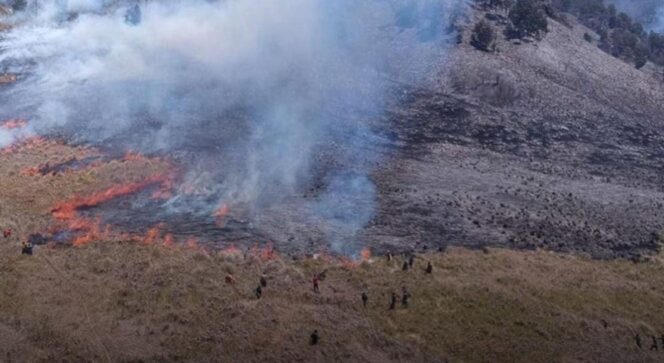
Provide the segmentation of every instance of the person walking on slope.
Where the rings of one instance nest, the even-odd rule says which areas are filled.
[[[402,305],[404,308],[408,308],[409,304],[409,299],[411,298],[411,294],[407,291],[406,287],[404,286],[402,290],[403,291],[402,298]]]
[[[315,274],[312,281],[313,285],[313,288],[314,292],[319,293],[319,286],[320,278],[318,274]]]
[[[361,296],[362,301],[363,303],[363,307],[365,307],[366,308],[368,300],[368,294],[367,296],[366,292],[363,292]]]
[[[34,254],[33,253],[33,247],[32,243],[27,242],[23,241],[25,242],[22,242],[22,247],[21,254],[30,255]]]
[[[317,345],[320,339],[319,334],[317,329],[315,330],[314,330],[310,337],[310,344],[313,345]]]
[[[392,292],[391,295],[390,301],[389,310],[394,310],[396,305],[397,300],[397,296],[395,292]]]
[[[255,290],[255,294],[258,300],[259,299],[262,297],[262,287],[259,285]]]

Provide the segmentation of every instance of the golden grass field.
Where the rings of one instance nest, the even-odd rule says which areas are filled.
[[[50,142],[40,143],[0,154],[0,228],[11,227],[17,232],[7,239],[0,239],[0,362],[102,362],[213,361],[226,362],[265,361],[304,362],[316,361],[513,362],[664,362],[664,306],[664,258],[658,255],[639,263],[622,260],[604,261],[543,251],[517,251],[501,249],[471,250],[450,247],[445,253],[418,255],[413,271],[401,271],[402,257],[389,261],[380,256],[352,267],[333,258],[266,259],[250,254],[118,241],[97,241],[78,247],[37,247],[33,256],[20,255],[20,241],[52,223],[50,209],[57,201],[102,190],[116,183],[136,181],[167,169],[165,162],[143,158],[111,161],[93,169],[43,176],[21,172],[28,168],[84,156],[97,151]],[[390,291],[400,292],[404,285],[413,295],[409,309],[387,310]],[[311,276],[326,270],[319,295],[312,291]],[[269,281],[260,300],[253,295],[262,272]],[[321,337],[319,345],[309,346],[309,335],[317,328]],[[363,290],[369,294],[368,308],[363,308],[360,297]],[[433,262],[433,275],[424,274],[425,261]],[[658,338],[658,351],[650,351],[651,335]],[[635,334],[641,335],[643,348],[636,347]],[[224,282],[230,272],[235,278],[234,285]]]

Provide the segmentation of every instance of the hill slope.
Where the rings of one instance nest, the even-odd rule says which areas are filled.
[[[413,271],[401,271],[401,257],[389,262],[382,258],[352,268],[327,259],[284,260],[279,257],[268,260],[227,250],[219,253],[126,243],[101,242],[74,249],[39,249],[34,257],[19,256],[16,248],[5,243],[0,246],[0,272],[4,278],[0,290],[0,359],[4,361],[229,361],[427,361],[496,361],[523,362],[568,361],[660,361],[664,351],[650,351],[651,335],[660,337],[664,323],[659,305],[663,298],[664,266],[659,258],[647,263],[634,264],[626,261],[599,261],[544,252],[519,252],[504,250],[471,251],[453,248],[445,254],[418,255]],[[409,308],[388,309],[390,291],[400,292],[404,285],[413,294]],[[319,295],[312,291],[310,276],[326,270]],[[253,292],[263,271],[269,280],[259,301]],[[320,330],[321,344],[312,347],[307,342],[313,329]],[[370,298],[367,308],[363,308],[359,295],[365,290]],[[434,274],[424,274],[425,260],[433,262]],[[223,282],[230,270],[236,281],[233,286]],[[642,339],[643,350],[636,347],[635,334]]]
[[[582,251],[597,257],[630,257],[654,251],[661,231],[664,196],[662,192],[664,84],[659,70],[651,64],[640,70],[605,53],[582,37],[590,30],[570,18],[569,25],[550,20],[550,31],[541,41],[511,42],[500,39],[497,53],[483,53],[467,44],[472,24],[486,14],[478,9],[465,25],[464,42],[455,48],[435,88],[412,91],[386,120],[400,150],[377,174],[381,192],[381,212],[366,236],[376,236],[376,242],[394,246],[406,244],[435,246],[447,243],[466,245],[498,245],[524,248],[545,247],[563,251]],[[493,27],[504,30],[504,14],[493,14]]]

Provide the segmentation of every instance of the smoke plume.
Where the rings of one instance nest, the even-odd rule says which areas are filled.
[[[434,71],[454,34],[449,30],[451,17],[460,10],[464,2],[448,0],[282,0],[156,1],[144,3],[137,9],[134,3],[97,0],[30,1],[24,10],[12,15],[13,29],[3,37],[0,64],[5,72],[19,73],[20,81],[3,95],[2,117],[27,117],[38,134],[64,133],[76,141],[152,153],[169,153],[188,161],[185,181],[206,191],[204,197],[192,201],[177,195],[163,206],[175,210],[189,209],[205,215],[221,203],[242,207],[248,215],[259,219],[261,209],[300,193],[317,179],[325,184],[322,191],[308,204],[307,210],[329,223],[340,241],[351,238],[373,215],[375,196],[370,167],[379,157],[366,145],[376,140],[369,121],[381,115],[395,85],[416,86]],[[361,206],[338,211],[336,200],[361,200]],[[321,165],[319,155],[326,155],[333,165]],[[12,140],[0,131],[0,142]]]

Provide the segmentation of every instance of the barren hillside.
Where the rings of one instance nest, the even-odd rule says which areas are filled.
[[[467,23],[464,42],[456,47],[436,90],[417,90],[408,95],[386,120],[401,151],[378,172],[381,195],[381,213],[366,233],[376,241],[395,246],[407,244],[433,247],[448,243],[464,245],[499,245],[524,248],[545,247],[562,251],[584,251],[596,257],[628,257],[657,249],[657,236],[662,230],[662,162],[664,79],[656,66],[649,65],[641,70],[607,54],[582,37],[591,31],[568,17],[568,25],[550,19],[549,31],[541,41],[507,41],[499,37],[496,54],[482,52],[467,44],[472,23],[488,14],[479,10]],[[503,30],[506,14],[496,13],[491,16],[493,26]]]

